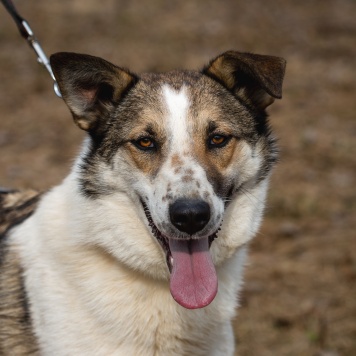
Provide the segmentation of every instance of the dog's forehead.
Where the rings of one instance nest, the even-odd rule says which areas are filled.
[[[201,123],[201,118],[219,119],[222,120],[227,119],[231,112],[231,107],[239,106],[235,97],[221,85],[214,80],[199,72],[191,71],[173,71],[168,73],[156,74],[143,74],[141,84],[138,88],[140,92],[139,98],[145,98],[146,105],[145,109],[151,107],[154,111],[162,113],[165,119],[174,117],[174,120],[182,121],[184,116],[189,126]]]
[[[142,75],[139,82],[134,89],[129,101],[130,105],[126,106],[126,111],[131,112],[135,110],[136,114],[131,123],[137,122],[142,128],[150,126],[156,134],[164,131],[166,137],[171,136],[172,132],[178,131],[182,132],[182,124],[186,119],[188,114],[188,110],[191,105],[191,88],[197,86],[202,76],[199,72],[174,71],[166,73],[151,73]]]
[[[187,107],[187,101],[189,101],[189,108],[197,110],[204,105],[200,98],[205,97],[205,98],[210,97],[210,102],[213,103],[214,99],[222,88],[221,85],[212,80],[202,73],[194,71],[182,71],[173,71],[165,73],[156,73],[144,74],[141,79],[142,79],[140,90],[146,98],[151,98],[149,104],[157,106],[161,106],[168,111],[172,112],[174,109],[178,109],[182,104]]]

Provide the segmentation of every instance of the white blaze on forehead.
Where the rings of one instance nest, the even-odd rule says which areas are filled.
[[[188,131],[187,123],[187,119],[189,104],[189,100],[186,91],[185,87],[182,87],[180,91],[176,91],[168,85],[164,85],[162,89],[163,89],[163,95],[165,104],[166,104],[169,116],[168,117],[168,125],[169,133],[172,137],[172,145],[175,149],[179,148],[183,148],[187,143]]]

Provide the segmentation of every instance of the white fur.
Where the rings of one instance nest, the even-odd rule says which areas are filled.
[[[167,121],[172,142],[172,149],[177,153],[181,153],[187,146],[187,142],[189,142],[188,126],[187,122],[188,110],[190,105],[188,95],[187,97],[186,88],[183,86],[179,92],[176,91],[169,86],[165,84],[162,89],[163,95],[163,100],[167,109],[168,113]]]
[[[217,269],[219,285],[218,294],[212,303],[203,309],[188,310],[175,303],[169,291],[169,275],[163,251],[150,232],[139,201],[135,200],[121,190],[116,193],[92,201],[79,193],[77,168],[80,158],[72,172],[61,185],[46,194],[41,201],[34,215],[14,230],[10,242],[18,248],[24,269],[25,283],[33,318],[33,327],[38,338],[42,355],[58,356],[79,355],[93,356],[108,355],[199,355],[225,356],[234,354],[234,340],[231,321],[235,314],[245,256],[245,245],[256,232],[261,219],[267,187],[266,180],[244,194],[239,194],[225,212],[222,230],[210,249]],[[161,197],[170,182],[178,196],[190,188],[175,180],[170,161],[173,154],[181,152],[182,148],[189,149],[185,136],[188,130],[186,117],[190,102],[184,88],[179,94],[166,86],[163,90],[163,97],[167,107],[168,125],[174,141],[178,143],[170,151],[155,182],[141,180],[142,190],[149,198],[151,211],[158,223],[168,217]],[[184,169],[192,168],[200,183],[210,194],[209,202],[215,209],[215,216],[222,212],[223,204],[214,194],[203,169],[187,156],[182,164]],[[253,160],[253,152],[246,146],[240,160],[245,160],[245,181],[249,171],[256,172],[260,162]],[[107,180],[112,180],[112,184],[125,184],[124,178],[115,181],[108,172]],[[216,217],[214,224],[216,229],[220,223]]]

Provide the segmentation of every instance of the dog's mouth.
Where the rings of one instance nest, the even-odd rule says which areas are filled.
[[[170,281],[170,290],[173,297],[177,303],[188,309],[195,309],[204,307],[210,304],[215,297],[217,292],[217,277],[215,269],[210,253],[210,247],[213,241],[217,236],[219,229],[206,238],[196,239],[176,239],[165,236],[157,227],[146,204],[142,202],[143,208],[150,227],[153,234],[161,246],[165,254],[168,268],[171,274]]]

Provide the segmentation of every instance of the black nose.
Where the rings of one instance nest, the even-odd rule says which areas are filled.
[[[202,230],[206,225],[210,218],[210,209],[209,205],[205,202],[201,200],[193,199],[179,199],[169,206],[169,210],[170,218],[172,223],[177,229],[190,235]]]

